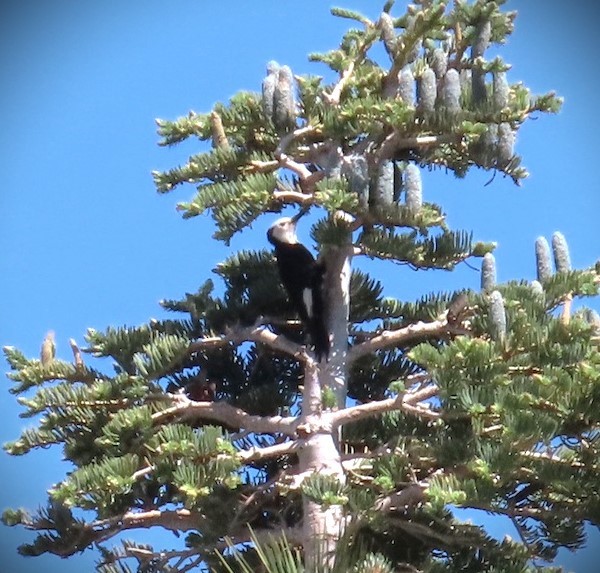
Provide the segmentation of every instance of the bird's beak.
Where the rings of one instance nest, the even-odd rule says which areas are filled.
[[[301,217],[305,215],[308,211],[309,210],[308,207],[303,207],[297,214],[292,217],[292,220],[295,225]]]

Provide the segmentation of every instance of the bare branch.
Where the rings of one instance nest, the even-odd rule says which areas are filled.
[[[341,93],[353,75],[355,64],[353,60],[342,74],[339,81],[330,93],[324,92],[323,95],[324,98],[330,105],[335,106],[339,105]]]
[[[198,527],[199,516],[184,508],[174,510],[153,510],[141,512],[137,512],[129,511],[122,515],[90,523],[89,527],[104,533],[105,528],[122,530],[140,528],[147,528],[155,526],[159,526],[172,531],[187,531],[197,529]]]
[[[409,483],[403,489],[394,492],[376,501],[374,507],[377,511],[386,512],[397,509],[408,509],[416,506],[424,501],[424,493],[426,486],[420,483]]]
[[[525,451],[521,451],[519,455],[529,459],[549,462],[573,468],[584,468],[585,464],[581,462],[574,460],[564,459],[550,453],[543,452]]]
[[[430,419],[437,419],[441,417],[441,413],[430,410],[423,406],[415,405],[421,401],[433,397],[438,393],[439,389],[436,385],[432,384],[414,393],[403,393],[394,398],[366,403],[341,410],[332,412],[325,414],[333,426],[338,426],[357,421],[367,417],[378,415],[389,411],[400,410],[418,416]]]
[[[288,169],[295,173],[301,179],[299,180],[304,180],[311,176],[312,172],[304,164],[297,162],[285,154],[281,154],[278,159],[280,167]]]
[[[81,353],[76,341],[72,338],[70,338],[69,341],[73,354],[74,358],[74,363],[76,368],[84,368],[84,364]]]
[[[148,475],[154,471],[155,470],[155,466],[154,465],[150,465],[150,466],[145,467],[138,470],[132,475],[132,479],[135,481]]]
[[[280,163],[276,160],[266,161],[257,160],[253,160],[249,162],[253,169],[247,169],[248,172],[255,173],[268,173],[274,171],[279,168]]]
[[[283,137],[275,150],[274,154],[276,159],[280,160],[281,157],[285,155],[286,151],[289,146],[293,141],[302,137],[308,134],[315,134],[319,132],[314,126],[308,125],[301,128],[299,128],[289,133]]]
[[[380,349],[395,346],[401,346],[417,339],[424,339],[432,337],[440,337],[449,332],[449,326],[446,318],[427,323],[423,322],[419,322],[412,324],[400,329],[391,331],[387,330],[378,335],[351,348],[348,353],[348,360],[351,362],[365,355]]]
[[[294,453],[297,449],[299,444],[294,440],[263,447],[253,447],[247,450],[240,450],[237,455],[241,458],[244,463],[252,462]]]
[[[296,428],[296,418],[276,416],[268,417],[249,415],[243,410],[224,402],[198,402],[191,400],[185,396],[177,394],[172,397],[177,404],[152,415],[152,422],[157,425],[175,419],[181,420],[185,419],[196,418],[220,422],[230,427],[241,428],[260,433],[279,433],[294,436]]]
[[[262,319],[258,319],[255,325],[245,328],[234,328],[230,330],[222,336],[210,337],[198,340],[187,347],[190,354],[212,346],[222,346],[232,343],[239,344],[246,341],[258,342],[263,343],[273,349],[292,356],[302,362],[311,360],[304,346],[294,343],[282,335],[278,335],[270,331],[261,324]]]
[[[395,131],[388,135],[381,145],[377,153],[379,160],[383,160],[392,158],[396,152],[408,149],[421,149],[434,146],[438,146],[445,143],[457,143],[461,140],[462,136],[458,134],[428,135],[409,137],[403,137],[399,132]]]
[[[313,196],[296,191],[279,191],[275,190],[272,195],[274,199],[286,202],[296,202],[303,206],[312,204],[313,200]]]

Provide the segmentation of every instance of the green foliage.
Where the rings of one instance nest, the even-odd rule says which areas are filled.
[[[261,543],[252,531],[251,540],[255,548],[258,561],[265,573],[301,573],[305,571],[300,553],[297,549],[293,548],[284,535],[278,537],[272,536],[267,542]],[[218,556],[225,573],[252,573],[257,570],[231,540],[227,540],[231,554],[231,558],[219,553]]]
[[[487,142],[481,138],[492,130],[505,133],[512,141],[518,128],[535,111],[555,113],[560,107],[560,99],[551,93],[534,97],[520,84],[510,84],[505,74],[509,67],[498,57],[486,61],[486,50],[490,43],[502,44],[513,29],[514,13],[503,13],[498,3],[484,1],[471,4],[460,2],[448,8],[442,3],[418,5],[399,18],[390,17],[387,12],[376,22],[351,10],[336,8],[334,14],[354,21],[361,27],[350,30],[342,39],[339,48],[326,53],[310,55],[309,59],[323,63],[338,74],[353,66],[333,106],[322,93],[331,93],[333,86],[327,86],[317,76],[300,76],[297,82],[299,114],[293,126],[299,133],[287,135],[286,150],[279,147],[280,139],[270,118],[266,118],[259,94],[247,92],[238,93],[226,104],[218,103],[209,114],[192,113],[175,121],[158,120],[161,145],[171,145],[193,136],[205,141],[215,137],[211,125],[211,114],[219,116],[227,143],[195,155],[183,166],[154,174],[158,192],[168,192],[181,183],[199,184],[198,194],[189,202],[179,204],[185,218],[211,210],[217,226],[215,237],[228,242],[233,234],[248,226],[263,212],[277,207],[272,191],[289,188],[288,175],[285,170],[290,164],[281,158],[281,151],[303,169],[324,174],[326,178],[313,184],[303,183],[300,168],[291,169],[300,180],[292,182],[292,189],[310,195],[312,204],[333,212],[340,209],[349,213],[365,215],[358,206],[357,198],[337,175],[325,174],[318,159],[320,152],[333,142],[343,148],[346,159],[364,148],[364,141],[371,141],[370,151],[365,154],[374,167],[382,155],[426,167],[443,167],[462,177],[473,166],[501,171],[518,182],[527,175],[509,141],[503,135]],[[410,69],[417,79],[441,53],[453,62],[452,72],[472,73],[475,83],[461,83],[460,108],[449,110],[440,102],[433,102],[434,109],[424,114],[420,108],[396,96],[395,78],[402,69]],[[389,67],[370,55],[380,41],[384,43],[390,60]],[[367,219],[380,217],[374,205],[370,205]],[[425,138],[434,143],[420,146],[417,138]],[[373,186],[377,177],[375,168],[369,174]],[[473,89],[483,89],[483,97],[475,97]],[[488,80],[493,76],[495,88]]]
[[[310,499],[315,502],[325,506],[334,505],[345,505],[348,501],[348,497],[346,488],[335,476],[318,473],[313,473],[303,481],[302,488],[302,493]]]
[[[392,564],[383,556],[379,554],[369,554],[364,560],[353,569],[353,573],[393,573]]]
[[[401,234],[397,234],[376,229],[363,233],[359,240],[359,244],[366,254],[373,257],[392,260],[409,265],[415,268],[433,268],[449,270],[475,253],[471,235],[465,232],[456,232],[446,231],[436,236],[426,237],[420,237],[416,231]]]
[[[179,203],[178,209],[184,213],[184,219],[200,215],[210,208],[220,230],[215,234],[215,238],[221,239],[228,243],[234,233],[247,226],[266,209],[272,204],[271,196],[276,186],[276,181],[273,175],[257,173],[231,181],[218,182],[201,186],[197,195],[190,203]]]
[[[302,530],[304,500],[342,513],[346,529],[334,556],[319,556],[323,573],[417,570],[435,572],[530,572],[532,558],[553,559],[559,547],[578,549],[585,541],[583,522],[600,523],[598,460],[600,456],[600,355],[597,317],[579,306],[579,298],[598,295],[599,268],[573,270],[564,236],[555,234],[553,243],[557,273],[552,272],[548,242],[537,241],[538,283],[496,283],[492,243],[477,242],[469,231],[450,229],[443,208],[428,201],[420,170],[443,169],[462,178],[474,167],[497,172],[519,183],[527,174],[515,147],[517,131],[534,112],[557,113],[561,100],[552,93],[534,97],[524,85],[510,82],[510,64],[488,54],[512,33],[516,13],[501,11],[502,1],[420,1],[398,16],[389,0],[375,20],[339,7],[332,14],[354,22],[336,49],[309,57],[334,71],[333,84],[317,76],[294,76],[286,66],[277,67],[280,102],[265,106],[261,95],[242,91],[205,114],[192,113],[173,121],[157,120],[161,146],[198,138],[201,148],[183,164],[152,175],[159,194],[192,183],[196,192],[178,207],[185,219],[209,212],[216,225],[214,237],[227,243],[265,213],[278,213],[291,204],[320,212],[310,232],[326,269],[339,250],[421,269],[450,270],[474,257],[484,257],[482,292],[434,292],[410,302],[385,296],[383,284],[361,269],[350,273],[348,304],[348,328],[329,363],[319,365],[318,376],[327,375],[319,413],[289,422],[307,407],[304,364],[298,357],[308,338],[282,287],[270,250],[236,252],[213,269],[220,285],[209,279],[179,299],[160,301],[173,318],[87,332],[84,355],[110,367],[94,369],[75,355],[73,364],[42,351],[42,361],[5,346],[13,393],[34,425],[3,447],[13,456],[56,445],[73,468],[50,491],[48,506],[31,515],[22,510],[5,510],[2,521],[38,532],[34,542],[20,547],[21,554],[68,556],[96,544],[102,553],[97,570],[108,573],[132,572],[126,561],[138,560],[137,572],[188,572],[204,562],[215,571],[301,572],[307,568],[297,540],[285,536]],[[160,551],[127,540],[109,549],[104,544],[124,529],[156,526],[187,532],[184,549]],[[511,516],[523,542],[493,540],[480,528],[453,518],[453,505]],[[330,435],[340,454],[297,484],[313,433]],[[336,429],[338,384],[343,386],[356,417]],[[344,482],[327,465],[339,468],[343,460]],[[264,531],[285,531],[265,542]]]

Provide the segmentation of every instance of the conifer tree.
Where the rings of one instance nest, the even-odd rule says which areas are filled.
[[[309,55],[329,68],[332,80],[293,74],[289,67],[270,61],[260,93],[241,92],[209,111],[157,122],[162,145],[169,146],[194,137],[207,144],[185,164],[153,175],[160,194],[190,183],[197,189],[191,200],[178,206],[186,220],[209,211],[215,222],[215,239],[228,243],[236,233],[250,233],[253,220],[284,211],[310,211],[311,236],[324,268],[331,350],[328,360],[316,361],[306,331],[282,289],[271,249],[232,253],[196,291],[160,305],[173,316],[139,325],[87,331],[85,348],[72,341],[73,360],[60,359],[46,338],[40,359],[6,346],[13,392],[35,425],[4,448],[14,456],[52,445],[60,447],[72,470],[49,491],[48,506],[35,513],[6,509],[2,521],[35,531],[35,540],[18,548],[22,555],[54,554],[67,558],[91,546],[100,549],[99,571],[105,573],[210,570],[218,571],[491,572],[556,571],[531,563],[551,562],[559,547],[578,548],[585,542],[584,522],[599,523],[600,320],[580,299],[598,294],[600,268],[572,269],[565,237],[558,232],[552,239],[555,269],[548,241],[542,237],[535,244],[538,281],[498,283],[492,243],[475,242],[468,230],[450,229],[441,207],[428,201],[421,174],[426,169],[444,169],[462,178],[474,166],[521,182],[527,175],[515,150],[516,134],[533,113],[558,112],[561,100],[551,93],[534,97],[523,84],[510,84],[509,64],[491,53],[512,33],[516,13],[502,11],[502,0],[415,1],[403,15],[389,0],[374,19],[340,8],[331,12],[353,24],[334,51]],[[414,268],[451,270],[464,261],[483,265],[481,291],[438,292],[410,302],[384,296],[384,285],[359,267],[366,257]],[[455,507],[474,508],[511,518],[521,539],[494,540],[483,528],[459,520]],[[126,540],[128,531],[155,527],[182,534],[186,545],[155,547]]]

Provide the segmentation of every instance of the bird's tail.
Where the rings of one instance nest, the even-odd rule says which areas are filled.
[[[321,362],[323,358],[328,359],[330,350],[330,342],[328,322],[328,314],[326,310],[324,286],[324,277],[326,269],[323,261],[317,261],[314,269],[312,281],[313,301],[313,312],[310,318],[309,328],[312,343],[314,347],[315,355],[318,362]]]
[[[310,325],[310,330],[311,340],[314,347],[315,356],[318,362],[321,362],[323,359],[328,360],[330,349],[330,344],[329,333],[326,321],[313,318]]]

